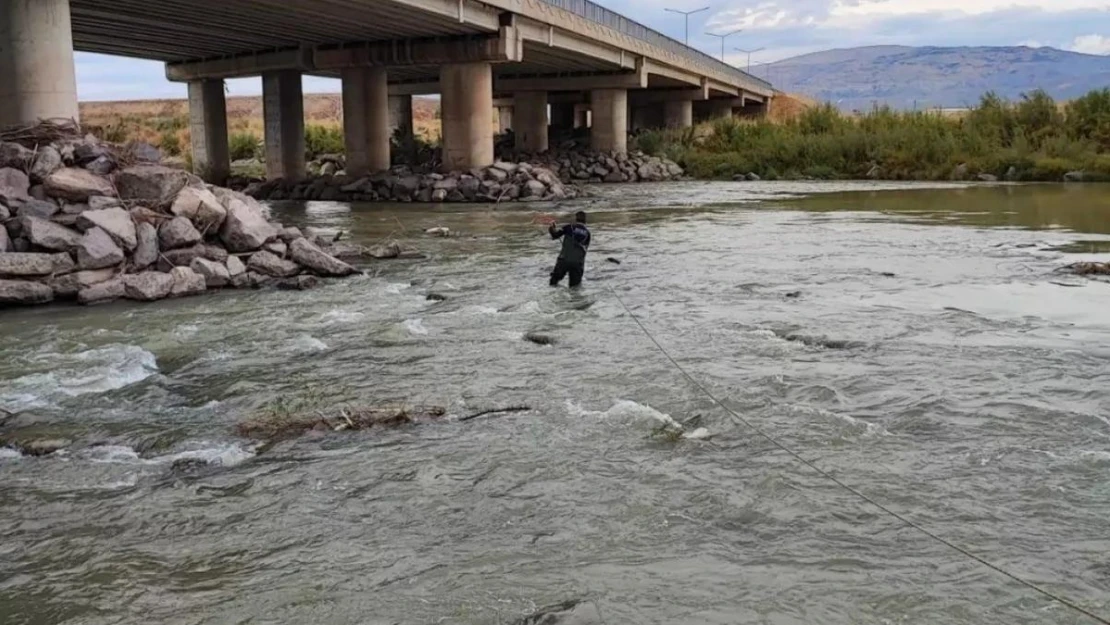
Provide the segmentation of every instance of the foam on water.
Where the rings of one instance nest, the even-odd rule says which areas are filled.
[[[391,283],[386,286],[384,290],[386,294],[395,295],[400,295],[404,291],[411,288],[411,284],[407,283]]]
[[[416,335],[428,335],[428,331],[423,324],[422,319],[406,319],[401,325],[411,334]]]
[[[662,426],[672,428],[679,431],[684,431],[683,438],[694,440],[710,438],[710,432],[705,428],[698,428],[690,432],[685,432],[685,427],[671,416],[652,407],[629,400],[619,400],[611,407],[604,411],[589,411],[568,400],[566,405],[569,413],[575,416],[597,418],[607,420],[614,419],[623,421],[626,425],[641,427],[653,427]]]
[[[0,406],[11,411],[17,411],[48,406],[57,400],[89,394],[102,393],[123,388],[139,382],[158,373],[156,358],[154,354],[138,346],[116,344],[70,354],[60,353],[41,354],[37,359],[43,366],[48,366],[50,371],[29,374],[8,382],[6,392],[0,395]]]
[[[362,320],[366,317],[365,313],[340,309],[333,309],[320,317],[320,321],[326,325],[336,325],[353,323]]]
[[[311,352],[319,352],[327,350],[329,346],[321,340],[312,336],[305,334],[298,336],[289,342],[288,347],[289,351],[302,353]]]
[[[123,445],[106,445],[89,448],[79,452],[78,457],[91,462],[105,464],[144,465],[169,465],[180,460],[198,460],[214,466],[231,467],[239,465],[256,455],[256,448],[246,448],[236,444],[205,441],[196,441],[182,444],[178,451],[153,458],[143,458],[131,447]]]
[[[7,461],[18,460],[22,460],[22,455],[19,451],[12,449],[4,447],[0,447],[0,462]]]

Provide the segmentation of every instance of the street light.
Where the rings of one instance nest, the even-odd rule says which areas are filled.
[[[740,48],[734,48],[738,51],[747,54],[747,73],[751,74],[751,55],[758,52],[765,50],[764,46],[753,50],[748,50]]]
[[[665,11],[683,15],[685,19],[685,45],[689,46],[689,16],[701,12],[709,10],[710,7],[705,7],[690,11],[685,11],[668,8],[664,8]]]
[[[740,33],[744,29],[739,29],[726,33],[722,34],[718,34],[706,32],[705,34],[710,36],[717,37],[721,39],[721,61],[724,62],[725,58],[725,42],[726,38],[732,35]]]

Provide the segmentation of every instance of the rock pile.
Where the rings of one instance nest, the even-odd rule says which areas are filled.
[[[589,151],[569,150],[542,153],[531,157],[530,161],[548,168],[557,174],[566,183],[582,182],[599,183],[657,182],[678,179],[684,176],[684,170],[676,163],[668,159],[648,155],[639,151],[626,154],[622,153],[612,154]]]
[[[276,180],[252,183],[244,189],[244,193],[256,199],[267,200],[381,201],[438,203],[449,202],[553,201],[577,197],[578,189],[565,185],[555,173],[548,169],[528,163],[499,162],[489,167],[466,172],[436,173],[415,173],[410,167],[402,166],[357,179],[342,175],[323,175],[309,181]]]
[[[121,298],[143,301],[190,295],[225,287],[255,287],[274,280],[307,274],[344,277],[359,272],[304,237],[297,229],[270,222],[268,210],[252,198],[228,189],[209,186],[185,171],[160,165],[158,151],[146,146],[120,151],[91,137],[74,136],[45,142],[0,142],[0,284],[0,306],[44,303],[63,298],[89,304]]]

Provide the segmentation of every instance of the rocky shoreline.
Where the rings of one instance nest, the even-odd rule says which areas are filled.
[[[521,156],[510,161],[500,161],[489,167],[445,174],[419,171],[405,165],[359,178],[348,177],[342,170],[342,156],[331,155],[310,169],[323,173],[306,180],[287,180],[255,181],[237,185],[245,194],[257,200],[307,200],[369,202],[381,201],[435,203],[499,203],[509,201],[561,201],[586,195],[583,183],[622,182],[657,182],[682,178],[685,172],[674,162],[638,152],[613,155],[595,152],[564,151]]]
[[[301,231],[270,221],[269,209],[243,193],[208,185],[186,171],[161,165],[159,151],[144,143],[118,148],[54,125],[5,133],[0,149],[0,306],[43,304],[57,300],[73,300],[86,305],[121,299],[148,301],[199,294],[214,289],[256,287],[287,280],[286,288],[303,288],[314,276],[341,277],[361,272],[324,250],[328,242],[309,240]]]

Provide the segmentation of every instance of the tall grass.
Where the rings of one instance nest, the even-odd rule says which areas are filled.
[[[785,122],[724,119],[696,129],[643,132],[636,140],[637,146],[646,152],[666,156],[684,164],[689,174],[699,178],[725,178],[753,172],[765,178],[863,178],[941,180],[983,173],[1020,180],[1060,180],[1068,171],[1083,170],[1090,179],[1110,178],[1110,88],[1091,93],[1062,107],[1043,91],[1035,91],[1014,102],[1007,102],[988,92],[977,106],[958,118],[933,112],[903,112],[881,107],[861,116],[847,116],[828,104],[811,108]]]

